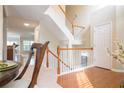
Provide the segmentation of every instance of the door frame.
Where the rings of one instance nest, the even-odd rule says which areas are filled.
[[[112,50],[113,48],[112,47],[113,38],[112,37],[113,37],[113,29],[112,29],[112,22],[110,21],[109,22],[103,22],[103,23],[97,24],[93,26],[93,47],[94,47],[94,32],[95,32],[95,29],[97,26],[101,26],[106,24],[110,24],[110,34],[111,34],[110,40],[111,39],[111,47],[110,48],[111,50],[110,51],[112,53]],[[110,68],[109,68],[110,70],[112,69],[112,56],[110,56],[110,64],[111,65]],[[93,64],[95,59],[94,57],[94,52],[93,52]],[[93,51],[94,51],[94,50]],[[109,55],[109,54],[108,54]]]

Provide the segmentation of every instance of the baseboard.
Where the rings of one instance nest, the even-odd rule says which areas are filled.
[[[94,67],[94,65],[89,65],[91,66],[87,66],[82,68],[76,69],[72,71],[68,72],[64,72],[59,75],[57,76],[59,76],[71,73],[80,71],[91,67]]]
[[[115,69],[111,69],[112,71],[117,72],[124,72],[124,70]]]

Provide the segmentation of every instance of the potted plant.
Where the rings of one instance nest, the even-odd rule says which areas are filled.
[[[124,65],[124,49],[122,45],[122,43],[121,45],[118,41],[116,44],[117,45],[117,49],[114,50],[114,52],[110,52],[110,50],[108,50],[108,52],[116,61],[122,63],[120,64]],[[124,88],[124,80],[122,80],[120,84],[120,87],[123,88]]]
[[[115,52],[110,52],[110,50],[108,50],[108,52],[116,61],[122,63],[120,64],[124,64],[124,50],[123,46],[119,43],[117,43],[117,49],[113,51]]]

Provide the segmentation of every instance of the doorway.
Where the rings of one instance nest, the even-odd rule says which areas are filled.
[[[111,69],[111,57],[108,53],[107,50],[109,49],[110,52],[112,47],[111,48],[112,43],[111,45],[112,41],[112,27],[111,23],[103,23],[105,24],[98,25],[94,27],[94,65],[100,67],[104,68]]]

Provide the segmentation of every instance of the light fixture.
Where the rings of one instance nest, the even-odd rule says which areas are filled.
[[[109,5],[103,5],[105,4],[101,5],[98,5],[98,9],[101,9],[108,6]]]
[[[24,26],[29,26],[29,24],[28,23],[24,23]]]

